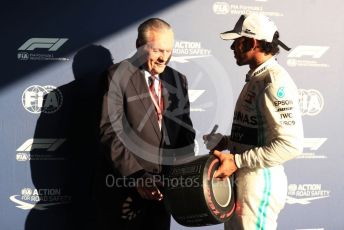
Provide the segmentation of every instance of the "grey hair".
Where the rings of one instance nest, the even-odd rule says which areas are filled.
[[[152,30],[157,30],[157,31],[166,29],[171,30],[172,30],[172,27],[165,21],[159,18],[150,18],[139,25],[138,30],[138,36],[136,42],[136,47],[138,48],[146,44],[148,39],[148,32]]]

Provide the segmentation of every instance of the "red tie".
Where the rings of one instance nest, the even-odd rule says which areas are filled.
[[[159,83],[158,96],[157,94],[155,90],[154,84],[154,80],[157,78],[153,76],[151,76],[148,78],[149,88],[150,92],[152,97],[153,103],[155,106],[157,114],[159,125],[161,126],[162,117],[162,113],[164,108],[162,94],[162,85],[160,80]],[[160,98],[158,97],[159,94]]]
[[[148,79],[149,85],[149,89],[151,93],[151,94],[154,98],[154,99],[157,103],[158,105],[159,103],[159,99],[157,94],[156,93],[154,85],[154,79],[155,81],[154,77],[150,76]]]

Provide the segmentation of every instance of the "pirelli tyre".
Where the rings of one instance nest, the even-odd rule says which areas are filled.
[[[190,227],[195,226],[202,226],[219,224],[229,220],[233,215],[235,207],[233,186],[233,179],[232,177],[222,180],[214,177],[214,174],[219,166],[219,160],[214,156],[210,154],[197,157],[194,161],[184,164],[172,166],[166,171],[169,179],[165,185],[165,203],[173,217],[179,224]]]

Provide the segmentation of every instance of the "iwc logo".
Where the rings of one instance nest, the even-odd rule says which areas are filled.
[[[45,113],[49,114],[58,111],[61,106],[63,101],[63,97],[61,91],[57,88],[54,86],[50,85],[44,86],[34,85],[27,88],[26,88],[22,95],[22,102],[23,106],[27,111],[31,113],[38,114],[42,112]]]

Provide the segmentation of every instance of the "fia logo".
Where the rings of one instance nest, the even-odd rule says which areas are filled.
[[[314,116],[320,113],[322,110],[324,106],[324,99],[321,93],[318,91],[314,89],[307,90],[303,89],[298,89],[299,95],[299,102],[300,108],[302,115],[305,115]]]
[[[23,61],[28,60],[29,60],[29,53],[25,52],[18,52],[17,57],[19,60],[25,60]]]
[[[229,13],[230,9],[229,3],[225,2],[215,2],[213,5],[213,11],[215,14],[224,15]]]
[[[45,86],[33,85],[25,89],[25,90],[22,95],[22,102],[23,106],[27,111],[31,113],[38,114],[42,112],[44,113],[48,113],[48,114],[56,112],[62,106],[63,98],[61,91],[54,86],[49,85]]]

